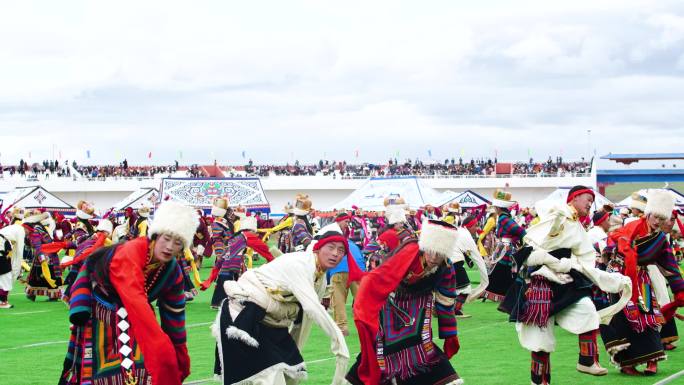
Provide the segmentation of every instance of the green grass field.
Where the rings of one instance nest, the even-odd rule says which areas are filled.
[[[24,287],[18,286],[9,298],[16,308],[0,311],[0,385],[47,385],[56,384],[60,373],[69,335],[66,305],[59,302],[46,302],[42,299],[35,303],[29,302],[21,291]],[[506,315],[497,311],[494,302],[466,304],[465,309],[473,318],[459,320],[459,333],[462,349],[452,360],[453,365],[468,384],[486,385],[503,384],[529,384],[529,353],[520,347],[513,325],[506,322]],[[669,359],[660,364],[658,376],[634,378],[619,374],[609,363],[605,351],[601,350],[601,363],[610,370],[608,377],[597,378],[578,373],[575,369],[578,351],[577,338],[557,328],[556,335],[558,339],[557,350],[552,356],[553,384],[652,384],[684,369],[684,347],[679,348],[669,354]],[[208,307],[212,291],[206,291],[187,306],[188,347],[192,361],[192,373],[187,382],[212,384],[214,341],[210,334],[209,325],[217,314]],[[329,339],[315,326],[303,354],[308,364],[309,376],[308,384],[329,384],[334,368],[334,361],[329,350]],[[358,339],[353,325],[347,341],[353,359],[359,351]],[[203,277],[208,275],[210,269],[206,266],[202,271]],[[678,322],[679,330],[684,332],[684,323]],[[683,377],[671,383],[684,383]],[[351,300],[347,309],[351,318]]]
[[[606,186],[606,197],[613,202],[616,203],[629,196],[634,192],[641,189],[656,188],[663,188],[664,183],[619,183],[617,184]],[[669,186],[677,191],[684,192],[684,183],[678,182],[670,183]]]

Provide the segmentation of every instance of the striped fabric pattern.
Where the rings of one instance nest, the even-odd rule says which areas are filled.
[[[183,277],[180,265],[174,262],[173,266],[170,265],[165,276],[149,293],[160,293],[157,302],[160,314],[161,326],[164,331],[170,338],[174,345],[185,343],[187,338],[185,326],[185,303],[184,284]]]
[[[525,230],[516,223],[511,217],[509,213],[502,213],[498,218],[497,222],[496,233],[496,237],[500,239],[506,237],[514,238],[515,240],[519,240],[523,238],[526,234]]]
[[[439,338],[444,339],[451,336],[455,336],[458,334],[457,325],[457,320],[454,313],[454,309],[456,296],[456,278],[453,266],[449,266],[449,269],[443,269],[442,275],[438,281],[435,290],[437,292],[435,304],[436,315],[438,322],[438,330]]]
[[[91,313],[91,308],[92,294],[91,285],[87,268],[84,265],[79,271],[77,276],[71,288],[70,297],[70,304],[69,314],[70,318],[78,313],[82,313],[84,312]]]
[[[638,261],[638,265],[646,265],[652,263],[656,263],[669,273],[665,275],[673,292],[676,293],[684,290],[684,279],[682,278],[681,271],[672,250],[671,244],[667,240],[666,235],[662,232],[658,232],[635,241]]]
[[[302,251],[309,245],[313,238],[311,234],[307,230],[306,225],[299,223],[295,223],[290,234],[291,238],[292,246],[292,251]]]
[[[220,275],[238,272],[242,272],[244,265],[244,256],[247,245],[246,237],[242,233],[238,233],[228,240],[228,241],[225,245],[225,251],[221,259],[217,259],[216,263],[220,268]]]
[[[232,235],[228,227],[225,226],[217,221],[214,221],[211,226],[211,242],[217,261],[221,259],[226,252],[226,242]]]

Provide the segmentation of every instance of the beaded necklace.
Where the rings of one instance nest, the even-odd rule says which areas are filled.
[[[145,293],[147,294],[157,281],[159,277],[163,271],[166,265],[159,262],[153,262],[153,253],[154,249],[155,241],[151,241],[150,244],[148,259],[144,270],[146,278],[145,287]],[[150,280],[149,276],[154,270],[154,274]]]

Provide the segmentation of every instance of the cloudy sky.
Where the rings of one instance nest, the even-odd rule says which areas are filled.
[[[167,164],[178,158],[181,163],[243,163],[242,153],[260,163],[311,162],[323,158],[362,161],[380,162],[399,153],[399,158],[492,157],[509,160],[561,155],[573,160],[592,152],[679,152],[684,135],[684,4],[680,1],[584,0],[562,1],[274,1],[237,1],[155,2],[23,1],[4,4],[0,17],[0,162],[9,165],[29,156],[34,161],[54,157],[94,164],[114,163],[125,157],[132,163]]]

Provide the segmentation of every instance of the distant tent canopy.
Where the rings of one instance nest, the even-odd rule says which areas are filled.
[[[404,199],[409,207],[413,209],[417,209],[428,204],[434,205],[440,198],[440,193],[433,189],[423,184],[422,181],[414,176],[404,177],[384,178],[378,177],[368,179],[364,184],[341,201],[331,206],[328,210],[345,209],[350,209],[355,206],[368,211],[385,211],[384,200],[387,197],[400,197]]]
[[[113,210],[115,212],[120,212],[124,210],[129,207],[135,209],[139,208],[143,204],[145,204],[152,208],[158,203],[160,195],[158,190],[155,188],[140,188],[128,196],[114,205]]]
[[[20,207],[26,209],[41,208],[51,212],[59,212],[64,215],[74,215],[76,210],[73,206],[64,201],[40,186],[32,186],[30,187],[18,187],[2,195],[2,210],[3,212],[14,207]]]
[[[201,209],[207,214],[211,211],[212,202],[217,198],[227,196],[231,207],[242,206],[246,208],[248,212],[270,213],[270,205],[267,199],[262,186],[258,178],[163,178],[160,195],[161,201],[168,200],[180,202]]]
[[[486,205],[491,205],[491,201],[488,200],[479,194],[471,190],[466,190],[456,196],[451,200],[445,203],[446,204],[454,202],[458,203],[462,208],[466,209],[479,208]]]

